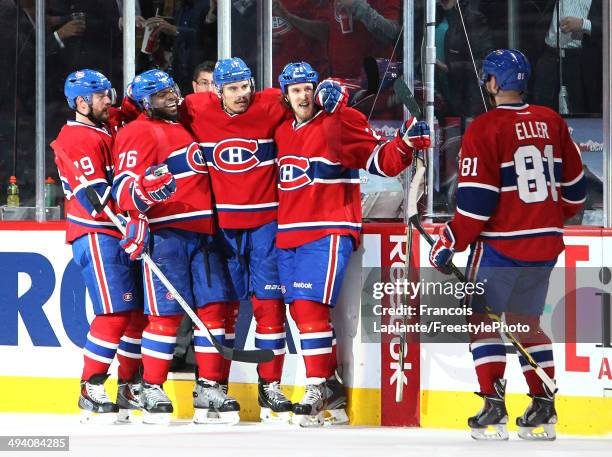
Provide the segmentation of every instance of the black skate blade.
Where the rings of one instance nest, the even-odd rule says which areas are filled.
[[[519,438],[530,441],[554,441],[556,438],[555,424],[544,424],[537,427],[519,427],[518,434]]]
[[[476,440],[481,441],[505,441],[509,439],[507,428],[507,424],[494,424],[496,425],[491,425],[485,428],[471,428],[471,437]]]

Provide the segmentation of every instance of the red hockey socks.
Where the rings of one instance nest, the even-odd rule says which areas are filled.
[[[195,356],[198,367],[198,372],[199,376],[209,380],[218,382],[225,381],[223,378],[226,364],[222,356],[213,345],[207,331],[196,327],[194,331],[194,346]],[[213,302],[207,304],[203,307],[197,309],[197,314],[213,336],[219,343],[224,344],[225,330],[225,320],[228,304],[227,302]]]
[[[503,378],[506,364],[506,348],[500,336],[497,332],[483,332],[470,335],[472,341],[470,347],[474,362],[481,393],[492,395],[496,393],[493,383],[498,379]],[[477,325],[483,322],[486,324],[491,324],[491,319],[485,314],[476,313],[469,317],[469,322]]]
[[[130,313],[130,320],[120,340],[117,352],[117,358],[119,363],[118,372],[118,377],[120,380],[129,381],[133,380],[135,375],[142,364],[141,345],[142,334],[144,329],[148,323],[147,317],[142,310],[135,310]]]
[[[148,383],[161,385],[166,381],[168,372],[173,358],[174,349],[176,344],[176,336],[178,328],[183,317],[182,313],[181,315],[160,316],[148,315],[148,323],[142,335],[142,348],[141,346],[143,369],[144,367],[143,380]]]
[[[532,316],[520,315],[512,313],[506,313],[506,322],[511,325],[520,323],[529,326],[529,332],[517,333],[516,336],[526,350],[551,379],[554,379],[555,371],[552,346],[550,338],[544,333],[540,326],[539,320],[539,316]],[[519,354],[519,360],[531,394],[535,396],[542,396],[545,394],[543,382],[523,356]]]
[[[253,295],[252,300],[253,314],[256,321],[255,340],[255,347],[259,349],[269,349],[273,351],[275,356],[271,361],[258,364],[257,370],[259,377],[268,383],[281,380],[284,357],[286,351],[285,346],[286,335],[285,328],[285,305],[283,300],[263,299],[259,299]]]
[[[83,351],[84,355],[84,365],[81,380],[89,380],[92,375],[101,374],[106,374],[115,356],[119,343],[120,338],[129,322],[130,316],[130,312],[97,315],[92,322]]]
[[[334,333],[330,321],[330,311],[327,305],[317,302],[306,300],[295,300],[290,306],[290,312],[292,317],[296,323],[300,333],[302,355],[303,355],[306,371],[306,378],[320,378],[327,379],[334,373],[335,365],[335,361],[332,362],[334,341]]]

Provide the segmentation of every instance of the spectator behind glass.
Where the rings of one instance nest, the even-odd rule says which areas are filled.
[[[598,114],[602,112],[602,0],[549,0],[546,6],[542,26],[538,28],[546,34],[540,36],[539,41],[543,46],[535,68],[534,103],[544,105],[556,110],[563,111],[559,105],[559,57],[561,58],[562,74],[562,83],[567,90],[568,113],[593,113]],[[557,2],[561,13],[557,22]],[[556,34],[558,26],[560,33]]]
[[[169,71],[183,93],[189,93],[191,89],[192,76],[192,69],[200,62],[207,60],[216,61],[217,47],[216,0],[183,0],[177,4],[174,16],[174,25],[161,16],[155,16],[147,19],[146,26],[154,29],[154,33],[161,33],[173,38],[174,42],[172,48],[172,71]]]
[[[329,68],[326,44],[326,38],[329,28],[326,20],[325,9],[319,0],[273,0],[272,23],[273,69],[273,84],[278,88],[278,76],[286,64],[290,62],[304,61],[309,62],[318,73],[321,80],[329,75]]]
[[[392,50],[400,32],[401,10],[401,0],[328,0],[326,9],[329,26],[328,41],[328,50],[332,76],[342,78],[358,78],[361,74],[363,58],[367,56],[379,57],[387,59],[391,58]],[[395,51],[401,56],[401,48]]]
[[[61,49],[59,66],[68,70],[79,68],[92,68],[104,73],[111,81],[113,87],[120,88],[123,84],[123,66],[122,33],[119,27],[120,12],[118,3],[114,0],[47,0],[48,9],[47,14],[50,18],[50,24],[55,28],[54,35]],[[63,27],[65,32],[60,33]]]
[[[212,76],[214,68],[215,63],[211,61],[205,61],[195,67],[193,74],[193,78],[192,83],[193,93],[208,92],[213,91],[213,81]]]
[[[440,79],[447,82],[447,86],[442,85],[443,90],[449,97],[447,101],[448,115],[461,117],[463,122],[467,118],[476,116],[484,111],[480,88],[474,68],[456,0],[436,0],[441,7],[442,16],[437,19],[439,24],[447,23],[446,32],[443,37],[444,47],[444,60],[437,60],[437,70],[443,73]],[[479,12],[471,8],[467,0],[460,0],[461,9],[477,67],[481,67],[481,61],[493,47],[491,34],[484,16]],[[437,37],[438,41],[442,41],[442,37]]]

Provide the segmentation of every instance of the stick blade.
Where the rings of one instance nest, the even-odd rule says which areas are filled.
[[[369,94],[373,94],[377,93],[380,82],[380,78],[378,66],[377,62],[375,58],[371,56],[366,56],[363,61],[363,65],[366,76],[367,84],[367,91]]]
[[[409,192],[408,197],[408,219],[411,220],[414,216],[418,216],[418,201],[420,197],[420,190],[423,183],[426,167],[422,166],[418,167],[412,180],[410,184]]]
[[[395,93],[399,99],[402,104],[409,110],[410,114],[418,119],[422,119],[422,111],[419,105],[416,101],[411,91],[407,85],[402,79],[399,78],[394,81],[393,88]]]
[[[271,361],[274,357],[274,352],[269,349],[243,350],[230,348],[223,346],[218,350],[225,359],[239,362],[252,363],[256,364]]]

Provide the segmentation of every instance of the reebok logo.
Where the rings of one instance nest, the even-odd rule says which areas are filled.
[[[293,285],[294,288],[309,289],[313,289],[312,283],[298,282],[294,282]]]

